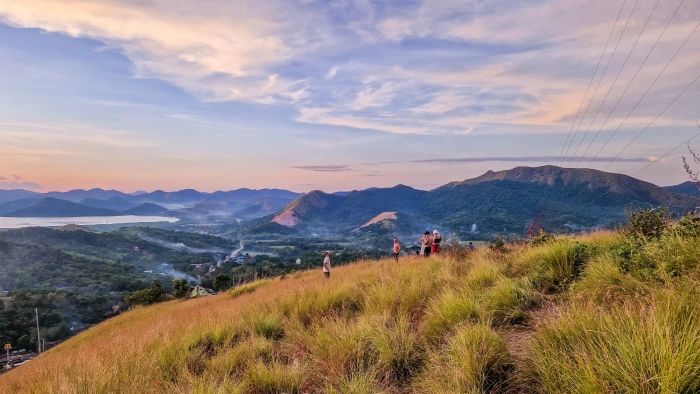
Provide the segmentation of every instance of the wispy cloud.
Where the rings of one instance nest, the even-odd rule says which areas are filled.
[[[22,177],[18,175],[12,175],[11,178],[4,176],[0,176],[0,189],[9,190],[15,189],[36,190],[43,190],[44,188],[40,185],[36,183],[27,181]]]
[[[561,158],[557,156],[530,156],[528,157],[488,157],[458,158],[431,159],[408,161],[411,163],[433,163],[456,164],[490,162],[510,162],[533,163],[552,163],[561,162]],[[595,162],[608,162],[612,160],[612,157],[567,157],[562,164],[584,162],[582,163]],[[616,162],[643,163],[653,161],[653,158],[617,158]]]
[[[313,166],[291,167],[292,168],[326,172],[343,171],[349,171],[354,167],[368,166],[368,167],[410,163],[421,164],[462,164],[475,163],[498,162],[527,163],[556,163],[562,166],[567,166],[570,162],[572,166],[581,162],[586,164],[590,162],[601,163],[606,163],[612,160],[612,157],[570,157],[562,158],[558,156],[495,156],[491,157],[440,158],[402,161],[367,162],[361,163],[344,165],[322,166],[324,165]],[[646,163],[654,161],[655,157],[625,157],[616,159],[617,162],[628,163]],[[365,176],[384,176],[380,171],[373,171],[365,174]]]
[[[119,50],[133,62],[136,77],[164,79],[204,101],[240,101],[297,107],[299,122],[379,130],[391,133],[462,134],[496,124],[557,125],[563,131],[569,118],[574,116],[601,48],[613,24],[619,5],[605,0],[589,0],[575,3],[550,0],[534,2],[453,0],[389,1],[379,5],[361,0],[330,4],[308,1],[263,0],[256,2],[219,1],[170,3],[105,0],[95,4],[78,0],[26,0],[0,3],[0,20],[13,26],[33,28],[103,41],[107,48]],[[671,25],[628,96],[637,98],[646,87],[645,82],[658,71],[693,25],[700,4],[688,2]],[[676,3],[661,3],[622,76],[629,79],[635,65],[640,63],[674,10]],[[611,64],[611,70],[618,67],[652,9],[653,1],[642,0]],[[684,78],[700,64],[691,47],[680,54],[663,88],[682,86]],[[612,114],[610,125],[621,121],[625,113]],[[611,82],[606,77],[600,90],[605,92]],[[597,108],[602,97],[597,97],[590,107]],[[632,4],[624,7],[625,16],[632,11]],[[637,117],[649,114],[633,113],[630,125]],[[344,78],[337,77],[341,63]],[[621,90],[622,78],[614,91]],[[621,109],[631,104],[624,100]]]
[[[342,165],[323,165],[321,166],[294,166],[289,168],[299,169],[317,172],[343,172],[352,170],[350,167]]]
[[[330,80],[335,78],[340,67],[338,66],[333,66],[328,72],[325,77],[326,80]]]

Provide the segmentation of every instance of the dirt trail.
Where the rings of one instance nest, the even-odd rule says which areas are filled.
[[[558,307],[554,299],[546,298],[539,307],[530,311],[530,319],[526,324],[509,326],[504,328],[500,333],[506,344],[507,349],[514,362],[514,369],[510,374],[514,379],[510,384],[510,389],[505,393],[524,393],[533,392],[533,388],[525,382],[517,380],[523,375],[533,338],[540,325],[548,319],[558,314]]]

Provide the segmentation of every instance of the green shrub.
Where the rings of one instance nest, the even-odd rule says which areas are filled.
[[[538,246],[545,245],[551,243],[555,241],[555,238],[553,234],[547,233],[544,229],[540,229],[539,235],[534,237],[530,240],[530,245],[535,247]]]
[[[260,280],[242,285],[236,287],[230,290],[229,290],[228,294],[233,298],[235,298],[243,294],[249,293],[253,292],[259,288],[266,286],[272,283],[272,279],[267,279],[263,280]]]
[[[364,317],[354,321],[350,321],[340,318],[325,321],[317,326],[313,332],[314,337],[311,346],[311,351],[315,359],[322,360],[322,364],[317,367],[325,371],[322,375],[324,380],[336,382],[341,379],[348,376],[362,375],[376,366],[378,357],[377,352],[371,341],[372,331],[376,329],[374,320]]]
[[[500,233],[498,233],[494,241],[489,245],[489,249],[493,250],[491,251],[502,253],[506,251],[506,245],[504,240]]]
[[[187,297],[192,289],[188,285],[186,279],[173,279],[173,297],[178,298],[183,298]]]
[[[277,314],[261,311],[254,314],[251,319],[252,328],[254,333],[265,338],[273,340],[278,340],[284,337],[285,333],[283,326],[282,318]]]
[[[575,241],[565,240],[561,240],[542,247],[536,252],[528,254],[528,258],[532,260],[529,265],[533,266],[535,276],[544,291],[553,291],[560,290],[562,286],[570,282],[580,274],[587,260],[588,256],[587,246]]]
[[[668,208],[651,208],[645,210],[635,211],[631,209],[626,209],[625,212],[628,222],[625,226],[621,227],[619,231],[623,234],[630,238],[639,239],[658,238],[670,225],[672,217],[668,215]]]
[[[479,308],[479,304],[476,298],[470,294],[462,292],[456,292],[452,290],[447,290],[431,302],[425,317],[423,328],[424,335],[429,342],[435,342],[446,334],[451,332],[458,327],[459,324],[465,322],[476,322],[479,318],[480,313]]]
[[[572,291],[579,298],[592,300],[595,304],[604,305],[618,304],[628,300],[648,296],[649,294],[649,287],[639,280],[623,272],[612,256],[601,256],[591,261],[586,267],[579,281],[572,286]]]
[[[497,391],[498,385],[503,383],[512,363],[503,340],[487,326],[483,325],[461,326],[453,338],[442,348],[433,352],[425,372],[421,375],[416,384],[419,391],[428,393],[487,393]]]
[[[219,274],[214,278],[213,285],[218,291],[223,291],[229,288],[232,280],[231,276],[226,274]]]
[[[492,316],[494,324],[515,324],[523,322],[528,319],[528,309],[534,306],[538,303],[538,297],[528,279],[520,279],[502,278],[491,288],[484,295],[484,310]]]
[[[137,291],[131,295],[124,298],[129,303],[135,305],[150,305],[167,300],[167,293],[158,280],[154,279],[152,283],[150,288]]]
[[[328,384],[323,392],[329,394],[373,394],[381,392],[377,386],[377,376],[372,373],[359,373],[344,377],[336,385]]]
[[[363,306],[363,295],[356,286],[346,285],[332,286],[325,287],[319,290],[310,290],[302,294],[296,294],[281,306],[284,315],[300,322],[305,326],[311,325],[321,317],[342,316],[347,317],[353,315],[362,310]]]
[[[665,293],[657,292],[658,301],[651,299],[641,304],[617,306],[606,310],[577,305],[571,308],[539,330],[535,336],[528,365],[529,376],[546,392],[693,393],[700,392],[700,309],[697,302],[697,293],[684,289]],[[651,307],[641,306],[652,303]]]
[[[410,326],[410,319],[404,315],[396,318],[385,316],[376,320],[375,326],[370,335],[370,339],[377,352],[377,365],[381,373],[397,383],[408,382],[420,369],[424,361],[424,353],[417,334]]]
[[[299,364],[287,365],[277,362],[267,364],[260,362],[256,362],[247,369],[245,376],[245,381],[248,385],[248,389],[247,393],[254,394],[298,394],[303,383],[307,371]]]

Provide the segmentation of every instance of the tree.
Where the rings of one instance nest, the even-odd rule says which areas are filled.
[[[500,233],[497,233],[497,235],[495,239],[492,244],[489,245],[489,247],[492,251],[499,252],[505,252],[506,249],[504,240]]]
[[[167,293],[157,279],[154,279],[151,284],[151,288],[140,290],[135,292],[130,296],[125,297],[125,300],[130,303],[136,305],[148,305],[164,301]]]
[[[213,283],[214,287],[219,291],[221,291],[225,290],[230,287],[231,280],[231,276],[226,274],[220,274],[215,277]]]
[[[173,279],[173,296],[176,298],[184,298],[188,295],[191,290],[187,283],[187,279]]]

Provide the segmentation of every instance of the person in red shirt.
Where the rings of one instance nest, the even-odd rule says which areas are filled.
[[[440,250],[441,236],[438,231],[439,230],[434,230],[433,233],[433,237],[432,252],[435,256],[440,254]]]

